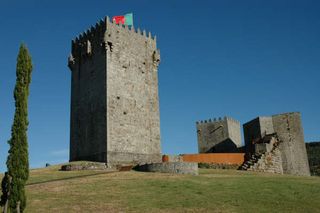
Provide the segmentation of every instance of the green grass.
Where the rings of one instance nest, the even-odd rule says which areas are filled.
[[[300,177],[284,175],[276,175],[229,170],[200,169],[200,176],[163,174],[159,173],[146,173],[133,171],[127,172],[77,171],[68,172],[59,171],[57,166],[31,171],[30,179],[27,186],[28,204],[26,212],[320,212],[320,177]]]

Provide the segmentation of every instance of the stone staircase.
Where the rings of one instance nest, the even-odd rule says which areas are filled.
[[[250,159],[246,161],[240,166],[240,170],[247,170],[251,168],[251,166],[255,165],[264,154],[253,154]]]
[[[265,146],[266,147],[264,152],[260,151],[255,153],[246,161],[239,167],[239,170],[253,171],[262,172],[274,173],[283,174],[282,162],[281,153],[278,146],[280,142],[276,135],[272,135],[274,136],[268,136],[260,140],[264,142],[259,145],[261,147]]]

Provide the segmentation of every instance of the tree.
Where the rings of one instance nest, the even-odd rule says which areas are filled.
[[[7,213],[8,203],[9,190],[10,184],[10,178],[7,171],[6,173],[5,171],[5,174],[2,180],[1,185],[2,193],[0,201],[0,206],[3,206],[4,210],[3,212]]]
[[[8,201],[9,199],[9,206],[10,212],[23,212],[26,206],[25,184],[28,179],[29,175],[28,145],[27,138],[28,116],[28,105],[29,87],[31,80],[32,64],[31,57],[25,45],[21,44],[17,58],[16,73],[16,83],[14,91],[15,109],[14,119],[11,131],[11,137],[8,142],[10,146],[7,161],[8,174],[11,179],[10,184]]]

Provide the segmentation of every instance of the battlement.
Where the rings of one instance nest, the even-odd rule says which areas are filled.
[[[81,42],[86,41],[86,39],[91,38],[98,32],[105,31],[106,29],[106,23],[105,19],[102,19],[98,22],[93,26],[93,25],[89,28],[83,32],[73,40],[72,39],[72,43],[76,43],[74,44]]]
[[[74,43],[78,42],[85,41],[86,38],[90,38],[98,31],[104,30],[108,30],[108,27],[116,27],[120,30],[122,30],[142,36],[146,39],[150,39],[156,41],[156,36],[151,37],[153,36],[152,35],[150,31],[147,34],[146,30],[142,30],[139,28],[135,29],[134,26],[123,25],[121,24],[117,24],[114,22],[109,20],[111,19],[107,16],[103,19],[102,19],[95,24],[95,26],[91,26],[90,28],[83,32],[77,37],[73,40]]]
[[[160,61],[160,52],[156,46],[156,36],[152,36],[151,32],[146,32],[146,30],[142,30],[139,28],[135,29],[134,26],[131,26],[119,24],[109,20],[111,19],[107,16],[103,19],[102,19],[72,40],[72,50],[70,55],[68,59],[68,64],[71,70],[75,64],[83,59],[85,59],[92,55],[96,52],[101,50],[105,51],[107,50],[112,51],[113,42],[116,43],[119,38],[118,34],[122,34],[128,37],[134,37],[134,39],[142,41],[149,45],[151,47],[156,50],[155,61]]]
[[[239,147],[241,146],[240,122],[230,117],[224,116],[223,118],[221,117],[205,120],[203,120],[196,122],[197,133],[198,139],[198,143],[199,153],[220,152],[237,152]]]
[[[239,121],[234,119],[230,117],[224,116],[223,118],[221,117],[214,118],[206,120],[201,120],[196,122],[196,125],[199,125],[209,123],[215,123],[225,121],[234,122],[232,123],[240,124],[240,122]]]
[[[123,25],[119,25],[111,21],[109,17],[105,17],[76,37],[72,42],[72,49],[68,61],[68,65],[71,71],[71,109],[70,160],[85,160],[105,162],[109,165],[156,162],[161,161],[160,132],[158,86],[158,66],[160,62],[160,52],[156,46],[156,38],[146,31]]]

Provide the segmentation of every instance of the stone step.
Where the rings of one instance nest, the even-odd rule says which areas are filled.
[[[243,165],[242,168],[246,169],[250,166],[245,165]]]

